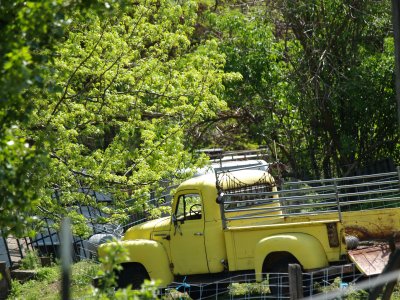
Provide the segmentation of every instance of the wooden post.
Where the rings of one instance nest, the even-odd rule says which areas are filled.
[[[303,285],[302,287],[303,277],[301,267],[299,264],[289,264],[288,270],[289,282],[290,300],[295,300],[303,298]]]
[[[0,261],[0,278],[1,276],[0,283],[0,299],[7,299],[9,292],[11,289],[11,278],[9,270],[5,261]]]
[[[43,267],[50,267],[52,262],[51,257],[40,257],[41,265]]]
[[[390,300],[395,286],[397,284],[397,280],[391,280],[393,281],[386,282],[382,284],[374,286],[374,287],[369,293],[369,300],[376,300],[383,290],[383,293],[381,297],[382,300]],[[386,274],[400,270],[400,249],[395,249],[395,251],[390,254],[389,260],[383,271],[380,275]]]

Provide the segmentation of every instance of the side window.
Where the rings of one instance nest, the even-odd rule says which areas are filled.
[[[259,185],[255,185],[242,187],[237,189],[227,189],[225,192],[224,200],[231,203],[224,204],[224,209],[233,209],[245,207],[249,206],[266,205],[272,203],[273,200],[276,200],[274,196],[269,194],[265,194],[276,190],[276,188],[270,184],[265,184]]]
[[[178,199],[178,202],[175,214],[178,220],[183,220],[185,216],[185,206],[184,195],[180,195]]]
[[[202,217],[202,210],[201,197],[199,194],[191,193],[190,194],[186,194],[178,196],[178,203],[176,209],[175,214],[178,220],[184,220],[201,219]]]

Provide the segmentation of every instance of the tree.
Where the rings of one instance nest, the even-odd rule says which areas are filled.
[[[218,11],[209,13],[208,27],[220,40],[220,48],[226,55],[225,70],[240,72],[243,77],[242,83],[226,84],[225,97],[231,110],[202,124],[203,128],[211,128],[216,124],[225,137],[231,129],[243,144],[264,144],[281,160],[290,166],[294,176],[303,178],[316,177],[327,177],[349,174],[355,167],[363,167],[374,161],[389,157],[396,159],[399,155],[399,134],[396,120],[393,75],[393,49],[390,34],[390,3],[367,1],[354,1],[346,2],[331,0],[309,2],[277,1],[261,6],[256,3],[230,6],[221,4]],[[238,145],[236,139],[224,138],[216,131],[216,138],[212,141],[224,141],[228,145]]]
[[[34,86],[40,86],[42,81],[41,68],[47,61],[47,57],[34,54],[40,49],[51,49],[53,42],[61,28],[64,20],[58,13],[60,10],[59,1],[43,1],[39,2],[23,1],[2,1],[0,5],[0,37],[2,41],[0,48],[0,155],[0,227],[5,235],[9,230],[19,235],[24,231],[30,214],[37,202],[37,189],[41,186],[40,179],[42,174],[40,166],[46,163],[46,159],[41,149],[29,145],[25,137],[21,135],[19,129],[29,118],[33,102],[27,99],[27,91]]]
[[[301,46],[299,54],[288,58],[295,71],[291,75],[290,83],[296,86],[297,93],[292,95],[292,101],[297,105],[306,134],[306,140],[310,164],[315,175],[328,177],[338,174],[348,174],[353,168],[366,165],[370,162],[387,157],[399,158],[399,133],[396,120],[393,75],[394,66],[392,42],[387,38],[392,34],[386,29],[390,27],[390,3],[369,1],[354,1],[346,2],[331,0],[322,0],[311,3],[284,1],[278,2],[278,7],[289,29],[286,38],[295,38]]]
[[[108,14],[100,16],[89,9],[82,23],[81,13],[77,11],[69,15],[71,23],[66,30],[64,39],[55,45],[53,54],[43,49],[39,55],[52,55],[54,63],[43,66],[43,87],[33,87],[28,91],[32,104],[32,115],[18,133],[28,140],[30,144],[49,153],[49,162],[46,166],[47,176],[42,178],[42,186],[37,213],[54,219],[69,214],[76,222],[85,220],[72,208],[78,203],[96,205],[89,195],[81,191],[96,190],[111,194],[116,205],[113,211],[107,210],[117,222],[126,218],[126,213],[138,208],[142,209],[152,190],[156,190],[165,181],[184,174],[199,159],[188,151],[185,134],[186,129],[203,118],[213,116],[218,111],[225,109],[225,102],[217,97],[223,87],[222,80],[234,78],[234,74],[223,73],[224,57],[219,53],[216,41],[208,40],[194,45],[191,41],[197,16],[197,5],[193,1],[179,5],[166,1],[148,1],[142,0],[122,9],[116,4]],[[132,206],[127,207],[125,200],[134,199]],[[88,228],[76,227],[81,234]]]
[[[143,206],[150,193],[173,178],[187,176],[188,170],[197,163],[203,163],[202,158],[190,153],[184,131],[192,124],[225,108],[225,102],[217,97],[223,88],[222,80],[235,79],[235,74],[223,73],[224,57],[220,54],[215,40],[193,42],[197,13],[197,3],[188,1],[181,5],[167,1],[140,0],[126,5],[107,1],[94,6],[71,5],[66,7],[52,2],[2,4],[2,9],[9,18],[5,20],[6,26],[1,32],[9,48],[2,49],[2,55],[10,59],[1,65],[7,76],[2,77],[3,97],[11,106],[1,106],[2,118],[10,121],[3,126],[3,132],[11,132],[8,136],[4,135],[1,142],[8,147],[1,151],[3,183],[2,195],[13,194],[1,204],[1,227],[6,231],[21,233],[26,224],[27,216],[45,216],[57,220],[65,215],[70,215],[76,224],[76,233],[87,233],[84,218],[73,208],[77,203],[96,204],[85,191],[94,190],[112,194],[117,209],[108,212],[118,221],[125,218],[128,211]],[[6,171],[11,161],[14,171],[13,175]],[[134,205],[127,207],[126,201],[133,198]],[[10,85],[13,81],[20,85]],[[17,157],[12,158],[10,151]]]
[[[266,145],[272,153],[276,154],[276,148],[280,147],[283,154],[278,157],[290,162],[293,168],[297,168],[296,152],[299,148],[298,140],[300,123],[297,107],[287,99],[291,88],[287,78],[293,70],[286,60],[287,53],[299,51],[298,45],[294,42],[280,40],[276,37],[275,28],[265,14],[264,10],[256,7],[246,14],[235,10],[226,12],[223,16],[215,19],[215,29],[221,39],[220,48],[226,55],[226,61],[225,70],[230,72],[234,71],[242,74],[243,78],[241,82],[227,83],[224,95],[226,100],[229,105],[231,113],[223,115],[218,121],[221,128],[232,127],[238,135],[248,143],[258,145]],[[231,141],[237,146],[237,140]]]

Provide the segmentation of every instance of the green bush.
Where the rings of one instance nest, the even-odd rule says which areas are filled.
[[[21,269],[30,270],[34,270],[40,267],[41,265],[39,256],[37,251],[35,250],[29,250],[28,252],[27,250],[25,257],[22,258],[20,266]]]
[[[60,271],[58,267],[59,266],[55,267],[42,267],[37,269],[36,278],[37,281],[43,281],[54,282],[58,280],[60,275]]]

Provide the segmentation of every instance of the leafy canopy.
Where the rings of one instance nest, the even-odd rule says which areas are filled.
[[[29,143],[31,149],[40,149],[49,156],[42,168],[47,173],[40,177],[41,185],[35,191],[40,198],[35,213],[56,219],[68,214],[77,222],[82,224],[86,221],[73,208],[78,202],[96,205],[91,197],[81,191],[96,190],[111,194],[117,206],[112,215],[118,222],[126,216],[126,212],[142,205],[148,199],[150,191],[155,190],[166,180],[185,175],[182,171],[191,167],[199,159],[189,153],[186,142],[185,130],[196,122],[226,108],[226,103],[217,96],[223,89],[222,80],[235,78],[235,74],[224,74],[223,67],[225,63],[224,55],[220,54],[216,40],[194,41],[193,37],[197,15],[197,3],[188,0],[180,5],[167,1],[140,0],[122,8],[115,2],[105,14],[98,14],[96,10],[87,9],[84,14],[78,10],[67,12],[69,23],[62,38],[53,43],[51,48],[42,47],[37,49],[37,56],[49,58],[46,63],[40,64],[41,84],[34,84],[24,90],[24,99],[28,99],[32,111],[28,119],[20,122],[16,133]],[[75,226],[81,235],[89,228]],[[127,199],[134,199],[134,206],[126,206]]]

